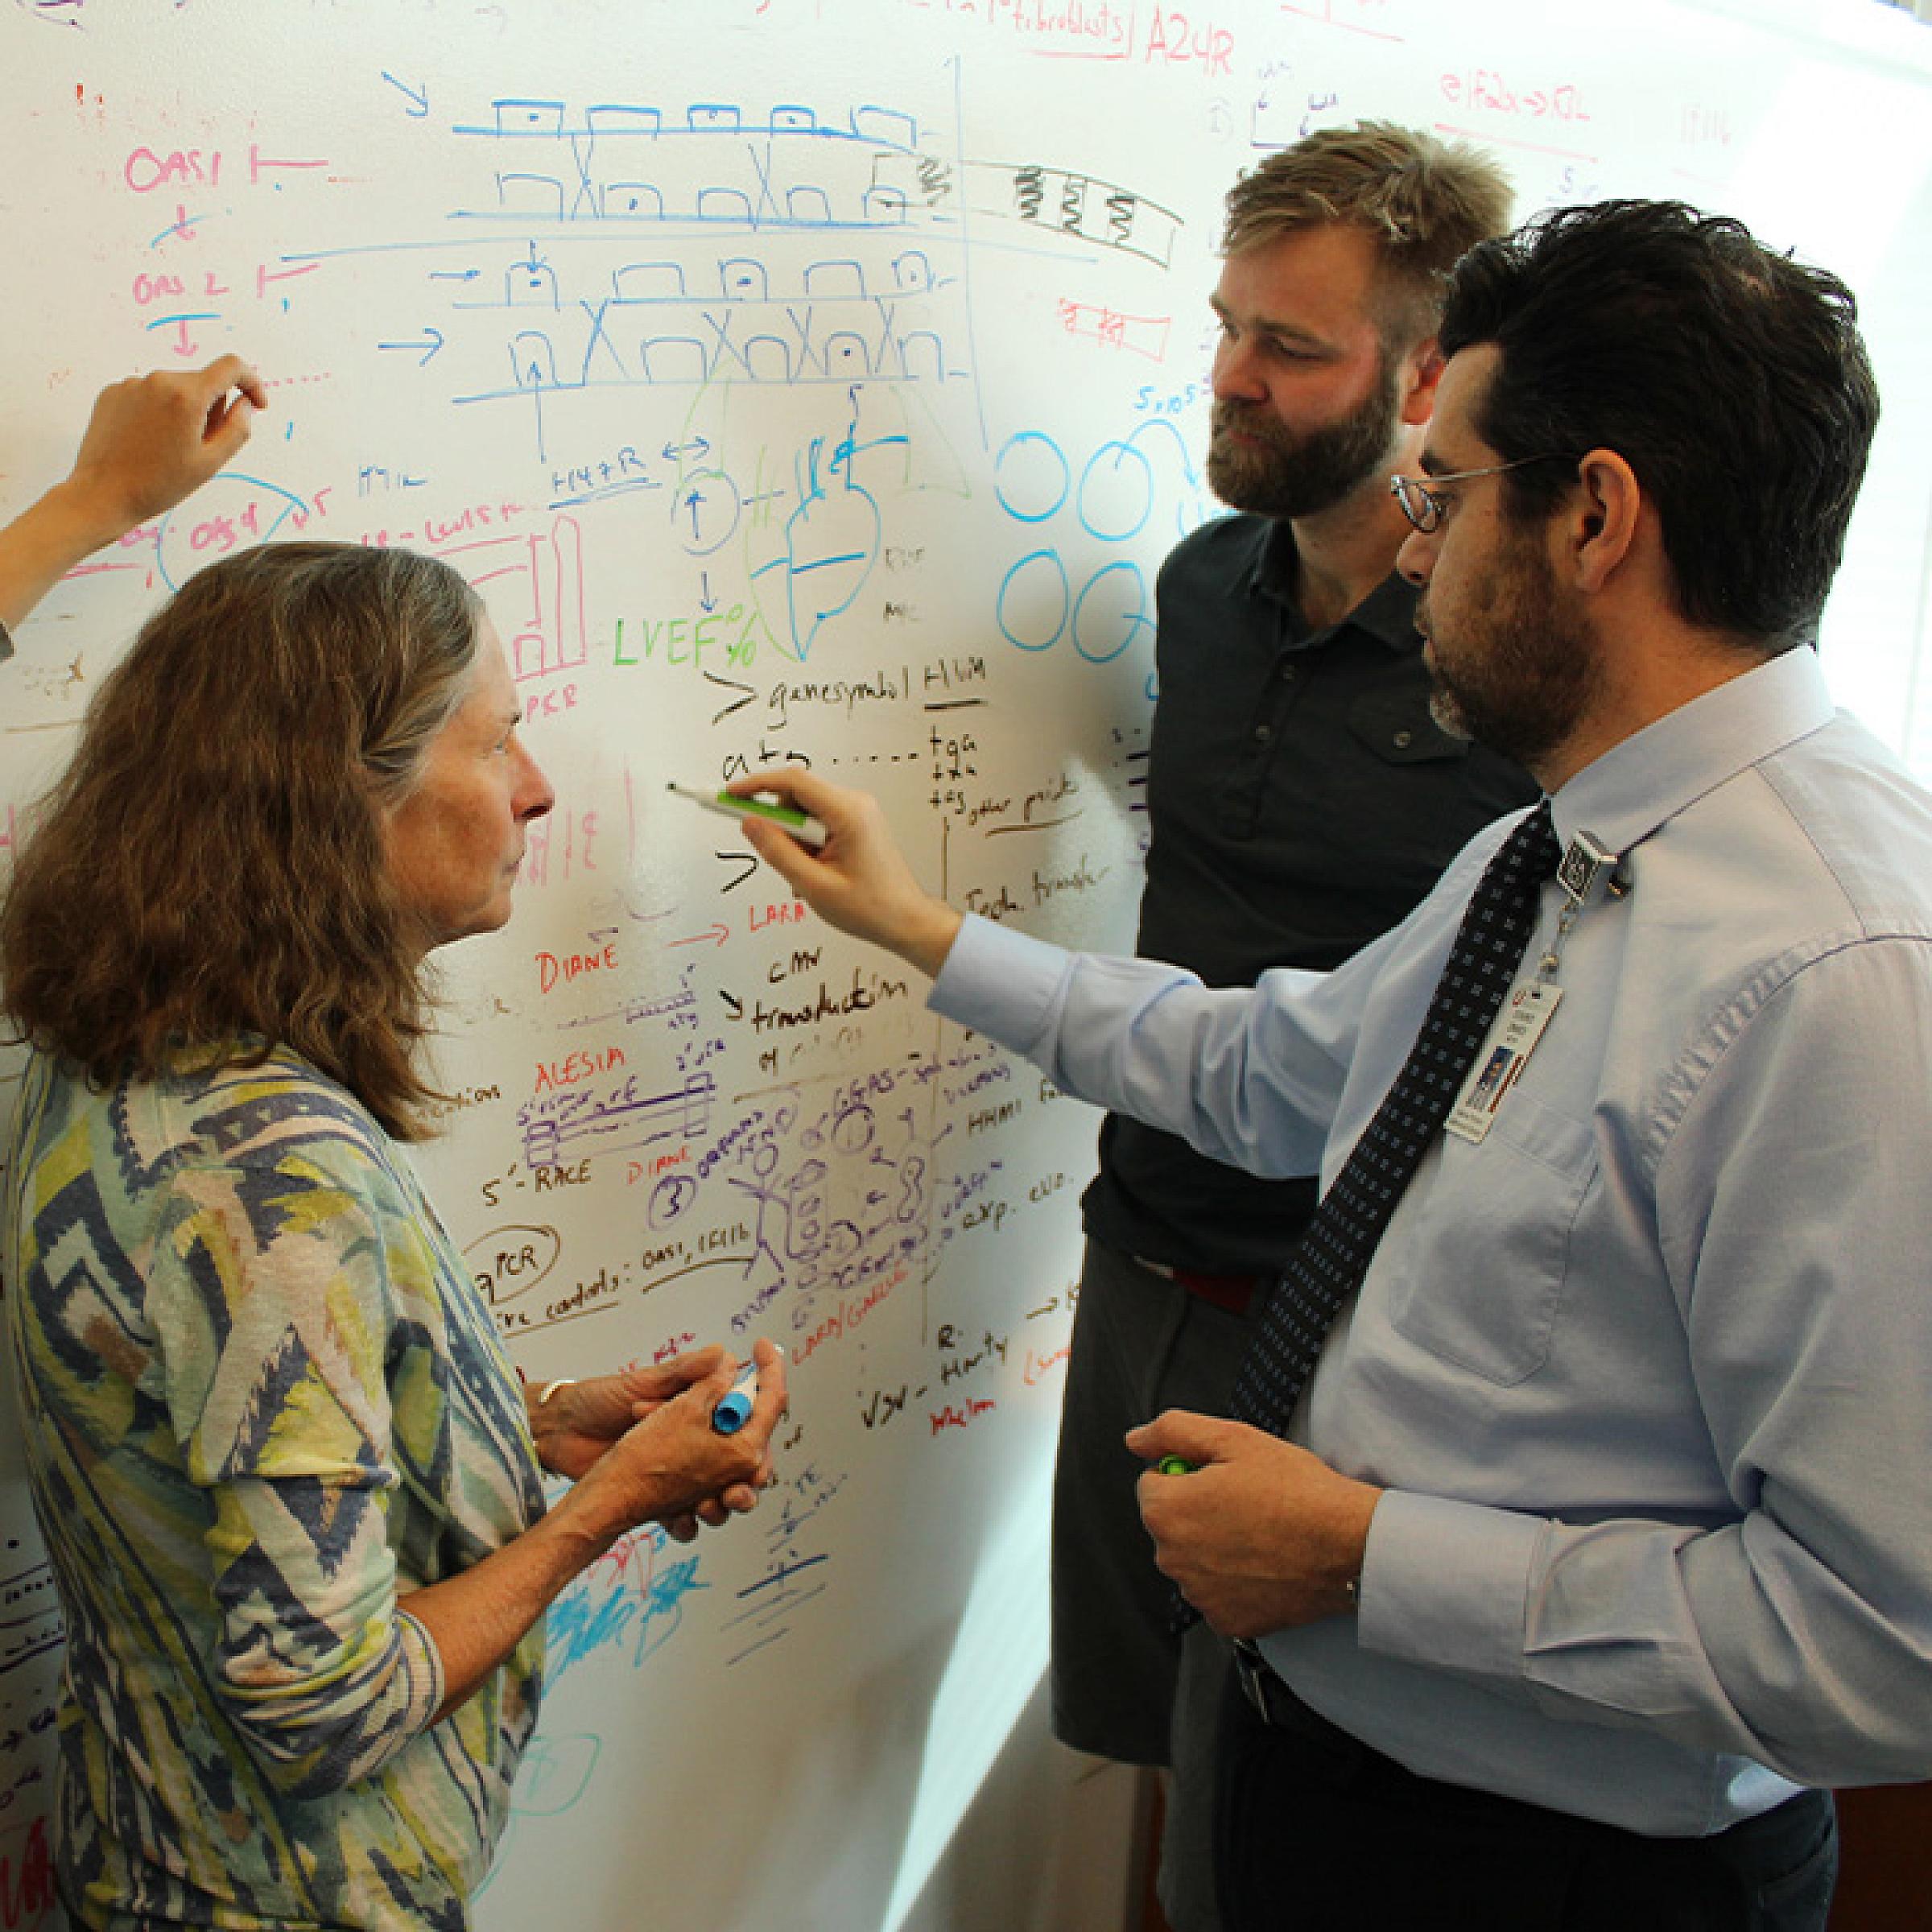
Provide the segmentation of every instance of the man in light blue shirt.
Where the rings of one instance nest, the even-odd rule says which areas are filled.
[[[1221,1905],[1231,1927],[1822,1928],[1835,1860],[1828,1786],[1932,1774],[1932,799],[1827,698],[1810,642],[1863,472],[1878,400],[1843,287],[1674,204],[1563,210],[1463,258],[1443,327],[1449,361],[1416,479],[1399,481],[1440,718],[1524,762],[1550,794],[1569,884],[1548,884],[1515,985],[1555,1009],[1521,1063],[1484,1086],[1492,1033],[1335,1326],[1285,1439],[1229,1420],[1170,1413],[1134,1432],[1144,1515],[1163,1568],[1219,1632],[1259,1649],[1223,1748]],[[1476,883],[1510,825],[1479,835],[1408,922],[1331,975],[1271,974],[1255,990],[1215,991],[1149,962],[1077,958],[950,910],[919,890],[869,802],[805,774],[764,774],[833,828],[819,856],[754,828],[753,842],[826,917],[937,973],[936,1008],[1033,1057],[1064,1090],[1142,1117],[1259,1173],[1336,1175],[1408,1056]]]

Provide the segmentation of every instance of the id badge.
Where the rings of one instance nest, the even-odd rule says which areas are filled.
[[[1562,989],[1547,981],[1531,980],[1513,987],[1479,1053],[1445,1124],[1447,1131],[1474,1145],[1484,1139],[1506,1096],[1517,1080],[1562,998]]]

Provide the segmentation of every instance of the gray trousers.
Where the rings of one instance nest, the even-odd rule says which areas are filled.
[[[1052,1574],[1052,1690],[1055,1735],[1075,1748],[1123,1761],[1170,1767],[1159,1896],[1174,1932],[1220,1932],[1214,1891],[1212,1824],[1219,1713],[1228,1667],[1225,1649],[1203,1624],[1178,1640],[1170,1629],[1173,1587],[1156,1567],[1135,1496],[1141,1465],[1124,1447],[1125,1433],[1169,1407],[1222,1414],[1248,1340],[1249,1323],[1091,1241],[1084,1262],[1062,1418],[1055,1488]]]

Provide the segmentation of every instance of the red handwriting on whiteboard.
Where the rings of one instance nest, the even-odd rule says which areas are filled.
[[[1439,77],[1444,97],[1456,105],[1505,115],[1568,123],[1588,122],[1591,119],[1579,89],[1567,82],[1519,89],[1494,69],[1473,68],[1465,73],[1447,72]]]
[[[1208,22],[1192,20],[1181,10],[1155,7],[1151,14],[1142,63],[1166,66],[1192,63],[1199,65],[1205,76],[1232,74],[1232,35],[1228,30]]]
[[[171,150],[164,155],[145,145],[132,150],[123,165],[123,178],[128,188],[138,194],[151,193],[162,188],[184,185],[219,187],[224,157],[220,151]],[[321,170],[330,166],[326,159],[279,159],[264,155],[258,146],[252,144],[248,151],[246,180],[248,185],[272,184],[285,172]]]
[[[1725,109],[1693,105],[1684,107],[1680,121],[1680,138],[1686,146],[1712,145],[1728,148],[1733,142],[1733,131],[1729,114]]]
[[[10,1929],[35,1925],[56,1905],[56,1894],[52,1863],[46,1840],[46,1819],[35,1818],[27,1831],[24,1845],[17,1853],[11,1850],[0,1855],[0,1926]]]
[[[931,1434],[936,1435],[948,1429],[965,1429],[980,1417],[993,1412],[997,1406],[993,1400],[986,1398],[972,1398],[956,1404],[947,1404],[937,1411],[929,1413]]]

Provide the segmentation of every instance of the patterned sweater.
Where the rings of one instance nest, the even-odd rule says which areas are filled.
[[[144,1926],[459,1930],[506,1817],[510,1779],[535,1719],[543,1657],[540,1624],[478,1693],[438,1725],[441,1666],[426,1633],[396,1600],[478,1562],[542,1513],[540,1477],[518,1389],[466,1268],[399,1153],[359,1103],[291,1053],[253,1068],[203,1064],[99,1095],[43,1056],[32,1059],[16,1119],[0,1242],[31,1486],[67,1619],[56,1857],[65,1903],[78,1925],[114,1932]]]

